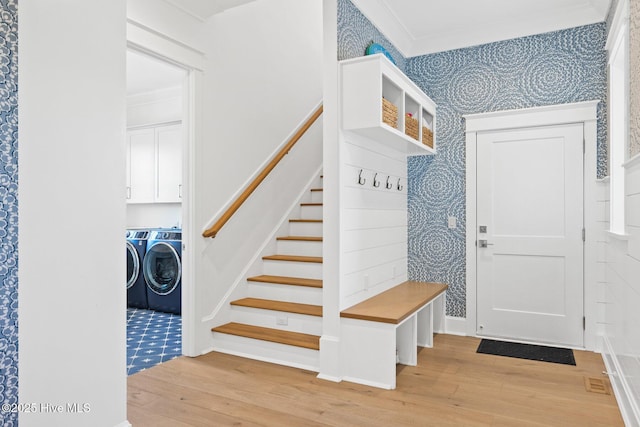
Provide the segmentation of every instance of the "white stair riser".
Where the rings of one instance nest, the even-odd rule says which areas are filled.
[[[315,350],[264,341],[220,333],[213,333],[213,350],[225,353],[278,364],[319,372],[319,351]]]
[[[289,234],[297,236],[311,236],[320,237],[322,236],[323,226],[321,222],[319,223],[295,222],[289,222]]]
[[[322,305],[322,288],[318,288],[298,286],[275,284],[255,282],[248,282],[248,296],[255,298],[267,299],[280,301],[300,303],[305,304]]]
[[[263,260],[263,274],[268,275],[291,277],[296,277],[314,279],[322,279],[322,263],[296,262],[284,261]]]
[[[277,240],[277,253],[286,255],[309,256],[322,256],[322,242],[316,241],[305,241],[283,240]]]
[[[304,219],[323,219],[323,207],[321,206],[301,206],[301,218]]]
[[[314,203],[322,203],[323,201],[323,191],[314,191],[312,192],[311,193],[311,202]]]
[[[315,335],[322,335],[322,317],[304,315],[292,313],[238,306],[232,306],[231,315],[231,321],[234,322],[256,326]],[[286,320],[287,325],[281,325],[277,324],[277,319],[282,319]]]

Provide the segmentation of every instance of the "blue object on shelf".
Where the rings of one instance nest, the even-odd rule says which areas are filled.
[[[383,53],[395,66],[397,64],[396,63],[394,59],[386,49],[381,45],[372,41],[367,47],[365,51],[365,55],[371,55],[379,53]]]

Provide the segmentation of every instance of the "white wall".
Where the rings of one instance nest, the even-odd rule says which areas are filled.
[[[20,65],[19,114],[20,137],[19,180],[19,323],[19,394],[21,403],[36,403],[37,412],[20,414],[20,426],[103,426],[126,425],[125,328],[125,260],[123,256],[125,219],[125,137],[125,35],[126,9],[124,0],[106,2],[79,0],[59,2],[32,0],[20,3],[19,20]],[[89,413],[70,413],[65,405],[75,403],[88,404]],[[39,404],[63,405],[63,413],[48,412]]]
[[[198,76],[191,81],[199,85],[192,101],[200,110],[195,112],[193,133],[196,139],[193,153],[187,153],[194,161],[188,173],[190,187],[184,189],[194,200],[192,216],[183,220],[191,222],[191,233],[187,232],[193,244],[183,252],[183,256],[193,256],[193,292],[182,302],[194,311],[190,314],[197,325],[193,335],[195,343],[186,353],[195,355],[210,349],[212,337],[209,324],[202,318],[210,318],[232,282],[231,278],[246,266],[246,256],[256,249],[253,241],[255,228],[267,220],[258,211],[247,217],[250,224],[234,235],[238,245],[223,252],[212,248],[224,240],[224,231],[214,240],[202,238],[201,232],[211,224],[216,213],[226,206],[293,131],[315,108],[322,99],[322,0],[258,0],[223,12],[203,22],[152,0],[129,0],[127,9],[130,20],[150,29],[173,43],[166,51],[171,52],[177,46],[199,55]],[[184,58],[192,58],[187,51]]]
[[[608,364],[608,369],[615,374],[610,377],[619,394],[617,397],[622,410],[628,416],[627,420],[634,420],[631,424],[640,422],[640,328],[640,279],[640,159],[636,158],[636,162],[626,168],[625,187],[626,225],[627,240],[609,235],[606,239],[605,246],[606,263],[605,268],[605,280],[606,284],[604,309],[605,313],[604,354]]]

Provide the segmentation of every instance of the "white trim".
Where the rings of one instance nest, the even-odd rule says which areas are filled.
[[[148,54],[152,56],[161,57],[169,62],[185,67],[196,70],[204,70],[206,61],[204,52],[200,51],[169,36],[128,18],[127,21],[127,46]]]
[[[115,426],[116,427],[132,427],[132,424],[127,420],[125,421],[120,423]]]
[[[597,223],[595,215],[597,199],[597,106],[599,102],[595,100],[576,103],[465,115],[466,127],[466,208],[467,215],[466,234],[466,330],[468,336],[477,336],[476,329],[477,316],[476,305],[477,299],[476,252],[475,231],[477,227],[476,214],[476,183],[477,132],[509,129],[525,127],[548,126],[582,122],[584,126],[585,154],[584,159],[584,226],[586,230],[586,239],[584,249],[584,315],[586,319],[584,338],[584,347],[588,350],[596,350],[599,344],[597,340],[597,313],[595,293],[596,285],[597,240],[595,234]]]
[[[620,0],[617,5],[611,25],[609,31],[605,48],[607,51],[611,51],[617,41],[617,36],[621,31],[623,26],[628,22],[629,14],[629,0]]]
[[[603,359],[606,369],[606,373],[610,380],[618,406],[626,426],[636,426],[640,425],[640,411],[635,400],[632,396],[629,385],[626,380],[625,376],[621,374],[622,372],[614,351],[606,335],[602,337],[603,345]]]
[[[467,319],[465,318],[445,316],[445,329],[444,333],[450,335],[467,336]],[[439,330],[435,332],[440,332]]]
[[[597,106],[600,100],[591,100],[582,102],[521,109],[506,110],[475,114],[464,115],[467,133],[491,130],[491,131],[527,127],[543,126],[584,122],[592,120],[597,120]]]
[[[628,234],[624,233],[618,233],[613,231],[607,230],[605,230],[605,233],[610,237],[614,238],[618,240],[626,241],[630,239],[632,236]]]
[[[628,170],[632,170],[636,167],[640,166],[640,153],[632,157],[622,164],[622,167]]]

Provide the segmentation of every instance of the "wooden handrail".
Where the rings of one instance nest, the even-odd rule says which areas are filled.
[[[203,232],[203,236],[214,238],[224,225],[248,198],[253,192],[293,147],[298,141],[315,122],[323,111],[323,106],[321,105],[313,114],[299,129],[291,138],[287,143],[265,167],[260,173],[238,197],[214,224]]]

